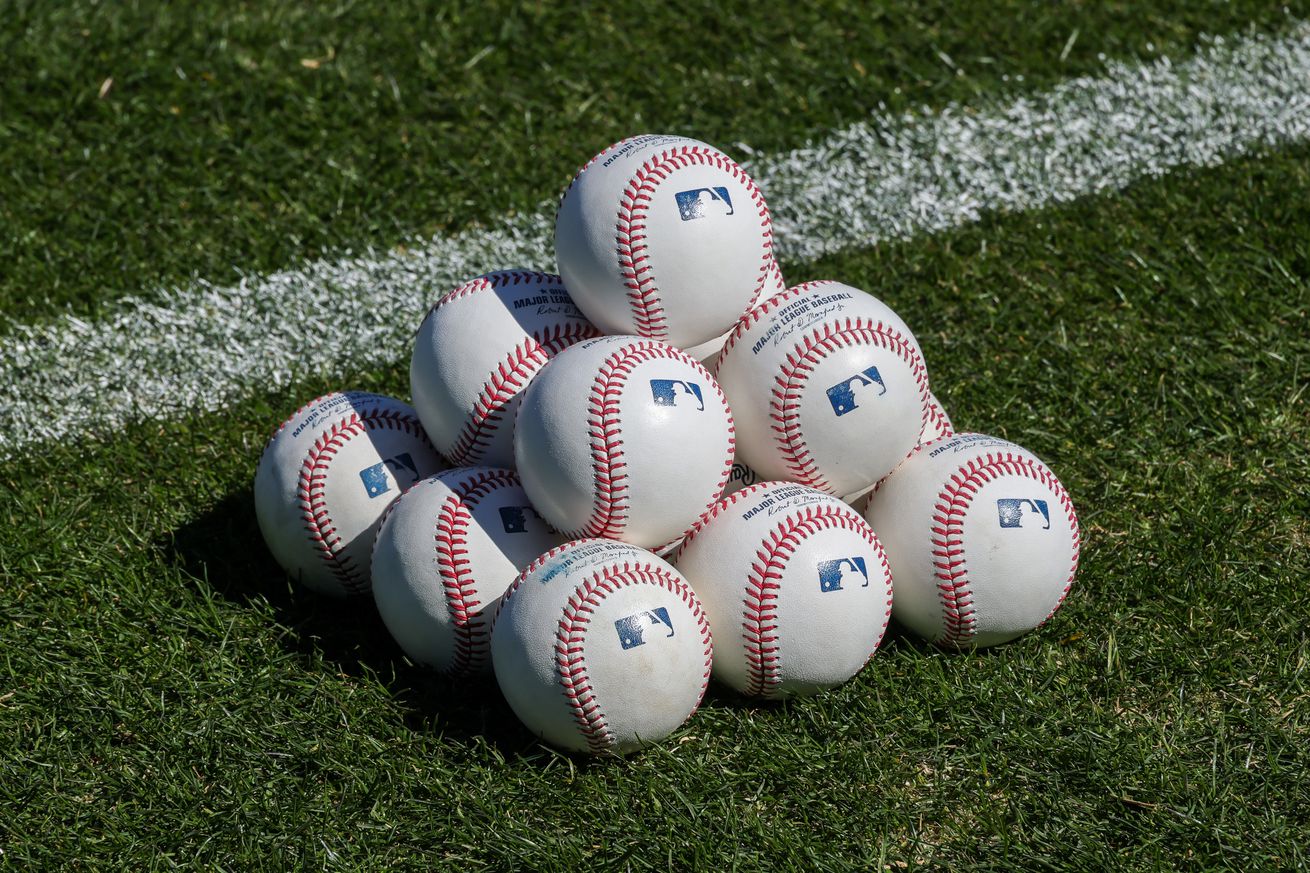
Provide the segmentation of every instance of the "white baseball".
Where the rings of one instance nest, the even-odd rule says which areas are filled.
[[[657,549],[680,537],[720,494],[729,474],[734,448],[734,421],[719,386],[702,365],[668,344],[631,337],[613,336],[584,341],[561,353],[542,369],[524,394],[515,429],[515,459],[528,497],[547,521],[571,538],[605,537]]]
[[[848,680],[862,668],[879,646],[892,611],[892,582],[883,548],[860,514],[836,497],[793,483],[765,482],[740,490],[722,500],[697,523],[678,552],[675,562],[702,600],[716,642],[713,677],[747,695],[774,699],[817,692]]]
[[[414,482],[441,469],[441,464],[411,407],[389,397],[356,391],[323,395],[295,412],[273,435],[260,458],[254,484],[257,520],[270,551],[289,575],[314,590],[339,597],[366,593],[370,586],[370,553],[379,519],[394,499]]]
[[[618,542],[594,539],[571,542],[540,557],[517,579],[505,597],[493,624],[491,648],[495,673],[506,700],[526,727],[553,744],[569,750],[621,755],[662,739],[682,725],[698,708],[710,675],[713,652],[711,632],[699,601],[681,574],[665,561],[644,550]]]
[[[582,311],[606,333],[638,335],[684,347],[703,343],[730,328],[765,288],[771,263],[772,232],[767,207],[753,180],[733,161],[713,146],[680,136],[646,135],[628,138],[604,150],[581,169],[562,198],[556,218],[555,247],[560,272]]]
[[[735,327],[735,323],[732,327],[710,341],[684,349],[688,355],[702,363],[708,369],[712,370],[715,360]],[[767,299],[785,290],[786,286],[776,260],[771,265],[766,283],[759,296],[752,301],[751,307],[755,306],[761,299]]]
[[[396,641],[411,659],[457,678],[490,672],[489,621],[505,590],[533,559],[564,541],[534,512],[513,470],[481,467],[449,470],[418,482],[394,503],[382,521],[372,553],[372,591],[381,617]]]
[[[1028,450],[1007,441],[979,434],[960,434],[921,445],[871,495],[865,517],[884,543],[896,588],[894,616],[916,634],[944,646],[962,648],[991,646],[1009,641],[1042,624],[1060,606],[1075,576],[1081,538],[1072,501],[1054,474]]]
[[[738,323],[716,362],[716,374],[733,410],[738,429],[738,458],[766,479],[795,481],[835,495],[852,495],[872,486],[915,446],[926,425],[929,390],[927,374],[915,340],[884,305],[860,291],[837,283],[811,283],[791,288],[756,307]]]
[[[601,334],[579,311],[558,275],[523,271],[489,273],[454,289],[429,310],[415,336],[410,368],[410,383],[414,406],[435,447],[455,466],[486,465],[508,467],[513,465],[512,422],[523,389],[550,357],[572,344]]]

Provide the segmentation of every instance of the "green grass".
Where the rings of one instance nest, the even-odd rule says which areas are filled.
[[[744,1],[598,5],[585,16],[544,5],[350,2],[311,4],[17,2],[0,14],[0,149],[0,298],[6,314],[22,321],[64,310],[86,313],[117,297],[199,277],[218,282],[292,265],[327,248],[390,247],[412,235],[457,228],[554,199],[582,161],[611,141],[641,131],[685,133],[735,150],[739,141],[767,151],[788,147],[864,116],[881,102],[893,111],[1033,88],[1102,69],[1101,55],[1129,58],[1187,51],[1199,34],[1282,27],[1290,15],[1310,16],[1310,2],[1139,0],[1099,3],[1024,0],[793,4],[781,15]]]
[[[100,449],[54,446],[3,467],[0,548],[5,590],[0,846],[11,863],[49,867],[456,866],[497,868],[922,868],[1286,868],[1305,865],[1310,812],[1307,606],[1310,428],[1305,402],[1310,296],[1310,151],[1305,149],[1142,184],[1124,194],[787,269],[797,280],[828,275],[881,291],[919,332],[938,392],[960,426],[1006,435],[1034,449],[1056,468],[1080,506],[1087,544],[1072,597],[1050,626],[1011,645],[978,654],[937,653],[896,634],[857,680],[826,696],[762,707],[714,689],[698,716],[665,745],[621,762],[574,761],[540,747],[492,689],[450,685],[408,665],[369,611],[337,606],[290,587],[260,545],[248,488],[262,440],[296,399],[259,398],[219,418],[139,427]],[[404,394],[404,367],[360,375],[354,384]]]
[[[344,386],[407,394],[405,363],[336,383],[311,380],[207,418],[137,425],[106,444],[44,444],[0,465],[0,860],[17,869],[513,868],[832,869],[1286,869],[1310,866],[1310,615],[1303,589],[1310,572],[1310,147],[1135,185],[1125,193],[1031,214],[998,216],[950,233],[784,267],[789,281],[832,277],[879,293],[917,330],[938,394],[959,426],[1009,436],[1047,459],[1075,497],[1085,532],[1082,568],[1068,602],[1047,627],[1006,647],[970,655],[938,653],[895,632],[857,680],[816,698],[761,707],[713,687],[700,713],[666,744],[618,763],[575,760],[541,747],[491,687],[452,685],[408,664],[367,604],[342,607],[291,586],[260,543],[249,485],[266,435],[303,399]],[[1198,32],[1278,25],[1285,14],[1264,4],[905,4],[858,16],[837,5],[760,18],[693,5],[650,12],[660,79],[630,73],[632,7],[610,7],[579,31],[570,17],[538,9],[498,16],[349,3],[315,12],[292,7],[115,5],[81,13],[19,3],[0,19],[0,57],[21,74],[0,76],[0,307],[10,318],[44,317],[67,304],[82,312],[156,282],[280,267],[336,245],[389,245],[405,234],[461,225],[548,198],[595,145],[637,128],[679,128],[718,142],[780,147],[857,116],[880,97],[900,106],[1041,85],[1097,67],[1096,51],[1122,56],[1184,48]],[[508,51],[533,33],[555,52]]]

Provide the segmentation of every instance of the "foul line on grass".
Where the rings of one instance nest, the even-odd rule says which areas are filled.
[[[1252,150],[1310,139],[1310,25],[1302,23],[1287,35],[1206,40],[1198,54],[1182,62],[1108,63],[1103,76],[1072,79],[1044,93],[1012,100],[898,116],[877,115],[784,155],[745,155],[773,211],[778,253],[784,266],[843,249],[952,228],[991,212],[1035,209],[1125,187],[1138,179],[1186,167],[1209,167]],[[503,220],[492,227],[409,242],[402,251],[357,253],[223,286],[202,282],[114,304],[108,315],[92,321],[66,316],[44,324],[9,324],[0,337],[0,458],[45,440],[111,433],[128,422],[219,410],[253,391],[284,388],[300,379],[390,364],[407,356],[409,339],[427,305],[457,283],[488,270],[512,267],[552,269],[553,205],[534,215]]]

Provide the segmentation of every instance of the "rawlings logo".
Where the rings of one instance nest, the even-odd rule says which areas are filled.
[[[511,506],[498,508],[504,531],[507,534],[525,533],[531,530],[541,530],[544,526],[544,521],[532,506]]]
[[[875,396],[881,396],[888,391],[876,366],[871,366],[863,371],[827,389],[827,395],[835,415],[839,417],[859,407],[856,397],[857,393],[866,394],[876,385],[878,390]]]
[[[386,473],[389,468],[392,472],[392,476],[398,484],[400,480],[400,473],[406,470],[410,484],[418,480],[418,471],[410,453],[402,453],[392,458],[385,459],[360,471],[359,475],[367,495],[371,499],[390,491],[391,483]]]
[[[665,406],[693,406],[700,411],[704,410],[704,402],[700,386],[694,382],[678,380],[652,379],[650,383],[653,398],[656,405]]]
[[[676,192],[675,197],[682,221],[696,220],[714,214],[730,216],[735,214],[727,188],[716,186]]]
[[[674,629],[667,608],[659,606],[653,610],[641,612],[615,621],[615,626],[622,649],[627,650],[643,645],[645,632],[652,628],[668,628],[666,638],[674,636]]]
[[[1024,521],[1040,522],[1039,529],[1050,529],[1051,525],[1047,501],[1038,499],[1008,498],[997,499],[999,522],[1001,528],[1020,528],[1025,527]]]
[[[758,475],[755,470],[742,463],[734,463],[731,468],[728,484],[737,484],[743,487],[748,487],[756,483],[759,479]]]
[[[817,567],[821,593],[841,590],[846,587],[843,583],[859,583],[858,587],[867,587],[869,583],[864,557],[851,557],[819,562]]]

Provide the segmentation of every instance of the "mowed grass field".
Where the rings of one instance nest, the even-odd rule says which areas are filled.
[[[811,699],[761,706],[713,686],[697,716],[664,744],[622,761],[585,761],[549,751],[520,726],[493,685],[452,684],[408,663],[366,601],[342,606],[292,586],[266,552],[254,519],[250,482],[267,434],[305,399],[344,387],[408,396],[407,348],[390,368],[300,378],[291,390],[253,395],[221,413],[135,423],[112,437],[38,444],[0,461],[0,863],[18,869],[1046,869],[1295,869],[1310,866],[1310,645],[1306,582],[1310,575],[1310,145],[1297,145],[1137,183],[1120,193],[1029,212],[991,216],[952,231],[781,266],[789,283],[832,277],[878,294],[918,332],[936,392],[960,429],[996,433],[1031,448],[1058,472],[1079,508],[1085,542],[1080,573],[1064,609],[1042,630],[995,650],[946,654],[893,631],[869,666],[848,685]],[[764,14],[754,4],[610,5],[579,13],[362,1],[328,6],[14,4],[0,27],[0,313],[14,323],[100,315],[125,295],[282,269],[345,249],[378,248],[539,208],[596,149],[635,131],[671,131],[766,152],[791,148],[886,105],[892,111],[1026,94],[1121,59],[1189,56],[1202,34],[1278,33],[1310,14],[1306,3],[828,3]]]

